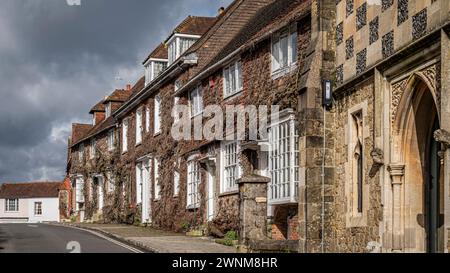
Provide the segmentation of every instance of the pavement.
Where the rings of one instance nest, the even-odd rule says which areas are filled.
[[[153,228],[132,226],[127,225],[109,224],[67,223],[63,225],[67,225],[98,232],[115,239],[142,249],[155,253],[236,253],[236,248],[215,243],[211,238],[205,237],[189,237],[182,234],[154,229]]]
[[[66,226],[43,224],[0,224],[0,253],[93,253],[136,253],[143,252],[138,249],[98,233]]]

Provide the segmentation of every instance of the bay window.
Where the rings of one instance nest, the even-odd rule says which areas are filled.
[[[277,34],[273,35],[272,40],[272,74],[282,71],[287,68],[293,65],[297,62],[297,27],[295,23]]]
[[[298,196],[299,174],[299,141],[298,130],[296,124],[294,112],[288,111],[283,113],[283,116],[280,113],[280,122],[269,127],[269,171],[271,179],[271,182],[269,186],[269,203],[274,204],[296,203]]]
[[[201,178],[200,170],[198,162],[194,161],[189,161],[188,164],[187,188],[187,208],[190,209],[194,209],[199,207],[200,205],[199,187]]]
[[[241,61],[238,61],[223,69],[223,82],[224,94],[224,98],[231,96],[242,91],[243,87],[242,69],[242,65]]]

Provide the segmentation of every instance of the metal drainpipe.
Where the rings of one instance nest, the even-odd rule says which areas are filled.
[[[324,232],[325,226],[325,170],[326,156],[325,158],[326,152],[326,108],[324,105],[323,110],[323,147],[322,172],[321,176],[322,182],[322,216],[321,214],[322,220],[322,225],[321,248],[321,252],[324,253],[325,252],[324,248],[324,244],[325,230]]]

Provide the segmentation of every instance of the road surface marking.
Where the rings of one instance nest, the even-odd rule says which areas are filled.
[[[120,242],[120,241],[110,238],[98,232],[90,230],[72,226],[64,226],[62,227],[67,227],[79,230],[86,232],[88,232],[94,235],[110,242],[126,249],[132,251],[130,252],[139,253],[144,253],[144,252],[136,248],[132,247]]]

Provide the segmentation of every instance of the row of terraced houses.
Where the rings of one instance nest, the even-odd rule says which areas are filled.
[[[143,61],[143,76],[134,84],[114,92],[92,105],[92,124],[73,124],[69,145],[67,171],[73,186],[73,208],[78,221],[121,222],[177,231],[190,231],[220,237],[229,231],[237,231],[240,243],[248,250],[318,252],[322,251],[349,252],[381,251],[386,252],[447,251],[448,226],[445,208],[450,202],[447,192],[450,176],[448,162],[450,102],[442,92],[450,91],[445,69],[450,67],[447,50],[450,46],[447,34],[449,3],[443,0],[235,0],[215,17],[188,16]],[[268,107],[267,135],[252,139],[247,131],[244,138],[174,138],[174,131],[207,124],[212,116],[209,106],[223,108],[238,106]],[[243,123],[233,116],[233,125],[257,123],[247,114]],[[214,131],[223,137],[231,133],[216,124]],[[175,106],[186,106],[188,111],[179,116]],[[275,104],[280,108],[276,119],[272,110]],[[195,134],[196,130],[188,130],[188,136]]]

